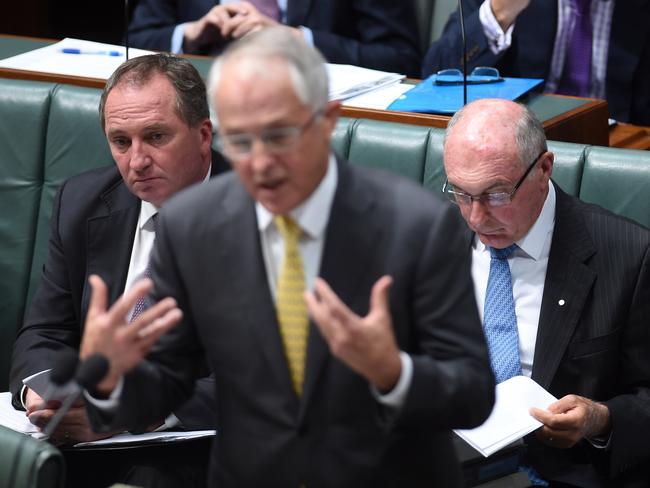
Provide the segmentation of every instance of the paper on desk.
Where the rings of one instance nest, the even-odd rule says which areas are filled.
[[[0,68],[6,68],[49,73],[63,75],[68,75],[103,79],[107,79],[120,64],[125,61],[125,48],[121,46],[71,38],[65,38],[60,42],[8,58],[0,60]],[[119,51],[121,56],[110,56],[103,54],[67,54],[60,51],[64,48],[72,48],[84,51]],[[129,48],[129,58],[141,56],[153,52],[133,48]]]
[[[381,110],[386,110],[393,101],[414,87],[415,85],[400,83],[396,83],[347,99],[341,103],[345,106]]]
[[[136,445],[156,443],[175,442],[206,437],[215,436],[216,430],[200,430],[198,431],[170,431],[154,432],[136,435],[128,433],[119,434],[109,438],[91,442],[87,442],[75,444],[74,447],[91,447],[104,448],[116,446]],[[30,423],[24,411],[14,409],[11,400],[11,392],[0,392],[0,425],[36,438],[42,438],[43,434],[38,431],[37,427]]]
[[[386,86],[400,82],[405,76],[400,74],[370,69],[351,65],[333,64],[326,64],[329,81],[329,96],[330,100],[342,100]]]
[[[11,402],[11,392],[0,392],[0,425],[19,432],[37,437],[42,437],[42,435],[34,425],[30,423],[25,411],[13,409],[14,408]]]
[[[542,426],[543,425],[529,414],[529,408],[534,407],[545,409],[557,399],[533,380],[524,376],[516,376],[496,385],[496,400],[492,412],[486,421],[479,427],[472,429],[462,429],[454,430],[459,436],[483,455],[487,457],[509,444]]]
[[[73,447],[108,447],[146,444],[153,443],[175,442],[206,437],[210,437],[216,434],[216,430],[201,430],[197,431],[172,431],[152,432],[136,435],[128,433],[121,433],[109,438],[96,441],[77,443]]]

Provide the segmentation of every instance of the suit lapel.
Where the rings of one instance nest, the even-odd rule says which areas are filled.
[[[242,317],[250,331],[251,336],[262,354],[266,367],[279,382],[288,399],[294,393],[296,411],[298,406],[298,398],[294,392],[281,340],[274,302],[271,294],[262,251],[254,203],[241,187],[241,194],[227,200],[220,213],[222,222],[227,222],[228,234],[237,240],[216,251],[221,254],[220,261],[228,263],[227,269],[230,275],[228,280],[232,287],[232,296],[241,300]]]
[[[368,214],[375,205],[374,197],[362,185],[358,185],[354,172],[345,162],[338,161],[338,184],[328,223],[320,270],[319,274],[348,306],[355,304],[363,304],[363,311],[355,309],[356,313],[366,314],[370,296],[358,297],[362,279],[366,278],[372,255],[370,251],[379,241],[381,229],[376,220],[368,218]],[[317,385],[319,377],[330,356],[327,344],[319,332],[316,325],[311,323],[308,341],[306,370],[300,417],[302,420]]]
[[[88,240],[86,277],[82,301],[82,315],[85,319],[90,295],[90,289],[86,279],[92,274],[97,274],[106,282],[109,292],[109,304],[111,304],[123,293],[129,266],[134,236],[140,209],[140,200],[131,194],[121,180],[100,197],[106,205],[106,213],[90,218],[87,225]]]
[[[555,185],[557,195],[555,224],[542,300],[533,365],[532,378],[545,388],[549,387],[570,341],[583,310],[587,297],[597,275],[585,263],[596,252],[591,239],[587,232],[583,218],[575,203]]]
[[[293,26],[304,25],[310,10],[311,6],[313,0],[299,0],[301,1],[288,0],[287,5],[287,13],[286,11],[287,22],[286,20],[287,25]]]

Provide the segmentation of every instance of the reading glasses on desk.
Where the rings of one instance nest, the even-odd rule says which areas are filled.
[[[487,84],[502,82],[505,80],[500,75],[498,69],[490,67],[475,67],[467,77],[466,81],[468,85]],[[438,71],[435,76],[433,83],[437,85],[463,85],[463,74],[461,70],[453,68]]]

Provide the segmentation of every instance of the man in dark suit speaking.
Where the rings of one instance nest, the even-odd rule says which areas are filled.
[[[535,470],[532,480],[538,483],[550,482],[551,486],[610,487],[647,487],[650,482],[648,439],[650,435],[650,231],[641,225],[569,196],[550,180],[554,155],[548,151],[543,128],[531,112],[519,104],[502,100],[479,100],[459,111],[450,121],[444,148],[444,162],[448,180],[444,191],[458,206],[473,233],[466,245],[472,248],[472,274],[497,383],[519,373],[529,376],[559,399],[546,410],[533,409],[532,414],[545,425],[528,438],[527,465]]]
[[[238,41],[218,60],[212,74],[212,97],[218,117],[221,144],[236,172],[174,197],[162,210],[152,258],[153,306],[130,325],[123,324],[124,313],[152,283],[148,280],[108,308],[101,279],[92,276],[93,294],[80,356],[101,352],[110,359],[112,369],[96,390],[99,397],[111,394],[102,408],[91,408],[92,417],[106,426],[145,425],[183,400],[191,392],[193,357],[206,354],[217,384],[217,435],[212,453],[211,486],[461,486],[460,473],[450,435],[451,427],[476,426],[487,417],[493,402],[494,385],[474,300],[462,221],[454,209],[414,184],[393,175],[352,166],[332,154],[329,143],[339,110],[339,102],[330,102],[322,55],[283,29],[266,29]],[[146,360],[141,359],[161,335]]]

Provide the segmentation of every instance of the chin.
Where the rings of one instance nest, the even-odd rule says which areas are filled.
[[[507,247],[511,245],[514,241],[510,237],[501,235],[487,235],[479,234],[479,238],[484,245],[494,248],[498,249],[502,249]]]

